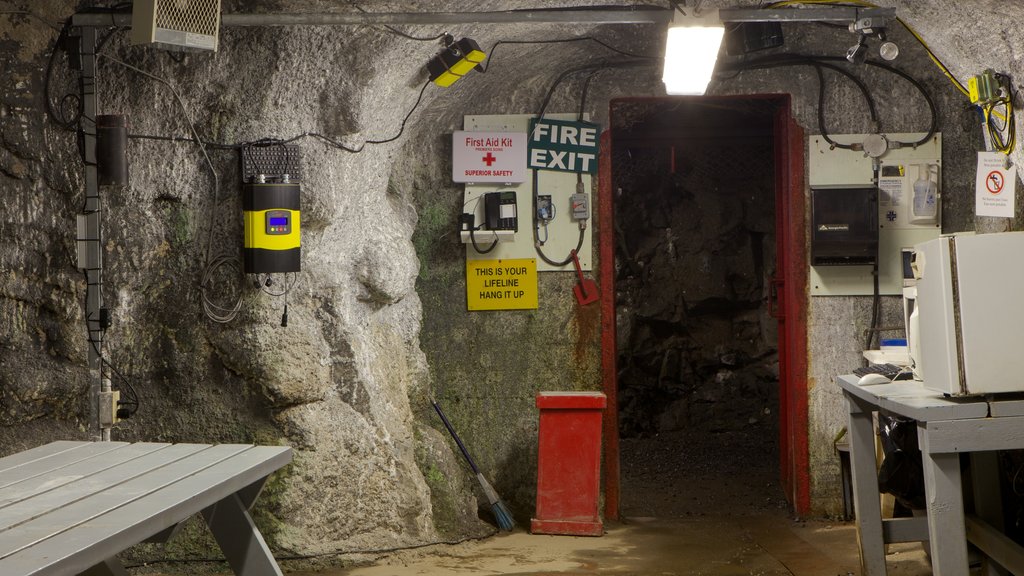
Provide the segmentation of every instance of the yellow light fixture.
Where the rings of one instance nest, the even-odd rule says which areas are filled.
[[[717,9],[703,10],[700,16],[684,14],[678,10],[674,14],[673,21],[668,30],[663,75],[667,93],[671,95],[700,95],[704,94],[712,76],[724,34],[724,26],[720,19]]]
[[[464,38],[456,42],[452,42],[427,63],[427,68],[430,80],[439,86],[448,87],[474,69],[485,59],[486,55],[474,40],[468,38]]]

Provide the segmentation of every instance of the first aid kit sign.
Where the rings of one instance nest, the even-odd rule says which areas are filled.
[[[594,123],[565,121],[545,119],[541,120],[533,119],[530,124],[528,151],[529,157],[529,168],[580,173],[596,173],[598,161],[599,125]]]
[[[453,135],[453,183],[518,183],[526,180],[526,163],[527,139],[525,133],[497,132],[478,132],[456,131]]]

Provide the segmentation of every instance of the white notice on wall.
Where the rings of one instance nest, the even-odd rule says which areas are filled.
[[[455,131],[453,135],[453,183],[516,183],[525,181],[527,172],[527,138],[525,133]]]
[[[1015,189],[1017,170],[1015,166],[1006,167],[1008,157],[998,152],[979,152],[976,182],[976,215],[981,216],[1008,217],[1014,217],[1015,211]]]

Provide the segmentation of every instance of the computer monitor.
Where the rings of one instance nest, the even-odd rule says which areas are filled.
[[[917,287],[913,264],[914,252],[913,248],[906,248],[901,251],[902,259],[903,281],[903,301],[904,323],[909,356],[915,379],[921,380],[920,357],[919,317],[917,305]]]

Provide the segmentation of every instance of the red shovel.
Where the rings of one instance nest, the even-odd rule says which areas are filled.
[[[573,291],[580,306],[591,304],[599,299],[599,293],[597,284],[592,280],[584,278],[583,274],[576,251],[572,250],[570,254],[578,277],[578,284],[573,287]]]

